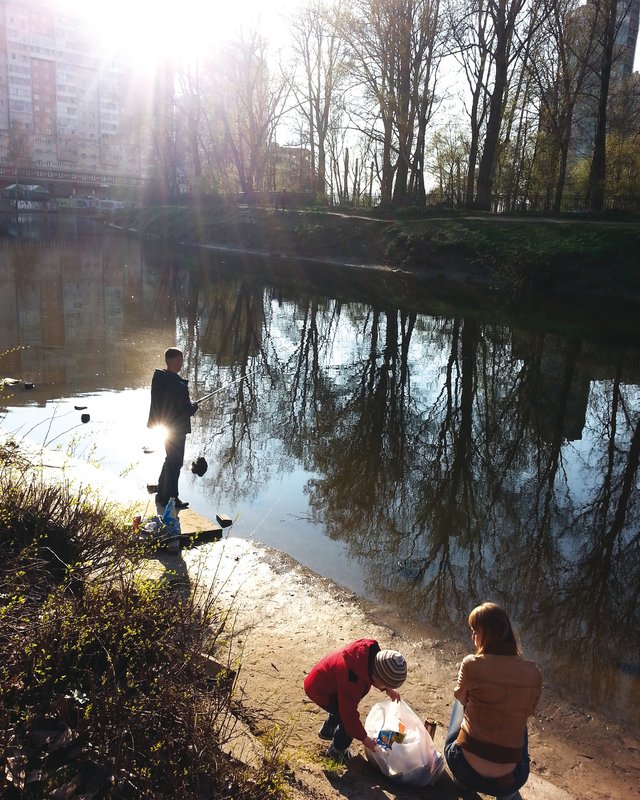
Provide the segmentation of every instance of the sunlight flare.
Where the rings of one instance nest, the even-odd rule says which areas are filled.
[[[237,36],[240,31],[258,27],[262,29],[268,20],[280,13],[281,5],[269,0],[246,0],[241,4],[214,3],[209,0],[145,0],[111,0],[110,4],[88,3],[84,0],[57,0],[60,9],[70,11],[82,17],[97,33],[102,42],[114,52],[125,51],[129,59],[138,66],[149,68],[169,59],[179,61],[204,55],[224,42]]]

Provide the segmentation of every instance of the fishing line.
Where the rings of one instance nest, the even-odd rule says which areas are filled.
[[[275,508],[280,502],[284,493],[280,493],[269,509],[268,508],[261,520],[257,524],[252,531],[251,530],[248,535],[251,539],[258,530],[265,522]]]

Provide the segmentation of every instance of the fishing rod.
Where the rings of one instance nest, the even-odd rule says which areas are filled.
[[[258,369],[251,372],[247,373],[236,380],[226,384],[193,401],[198,404],[210,398],[216,394],[221,392],[239,383],[260,371]]]

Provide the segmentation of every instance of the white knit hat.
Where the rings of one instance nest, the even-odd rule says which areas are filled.
[[[400,653],[393,650],[386,649],[379,651],[376,655],[373,670],[374,674],[373,677],[386,688],[398,688],[405,682],[407,675],[407,665],[404,656]]]

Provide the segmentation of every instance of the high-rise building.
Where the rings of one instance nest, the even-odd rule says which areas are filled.
[[[617,40],[621,53],[618,64],[616,65],[618,76],[625,76],[632,75],[637,44],[640,20],[640,0],[625,0],[622,4],[622,12],[626,11],[620,25],[617,35]]]
[[[616,9],[617,17],[615,33],[615,41],[609,88],[609,105],[613,102],[632,74],[639,30],[640,8],[640,0],[619,0]],[[601,52],[600,48],[595,48],[595,52],[592,56],[586,78],[574,110],[571,143],[571,155],[577,159],[590,159],[593,153],[597,110],[600,90]],[[589,0],[577,8],[573,15],[579,29],[589,31],[595,14],[603,26],[604,12],[611,8],[595,0]]]
[[[44,185],[51,193],[59,196],[88,193],[118,195],[126,188],[139,187],[154,181],[157,172],[151,132],[152,111],[144,104],[153,93],[140,84],[124,60],[105,49],[83,20],[57,9],[55,0],[0,0],[0,188],[14,182]]]

